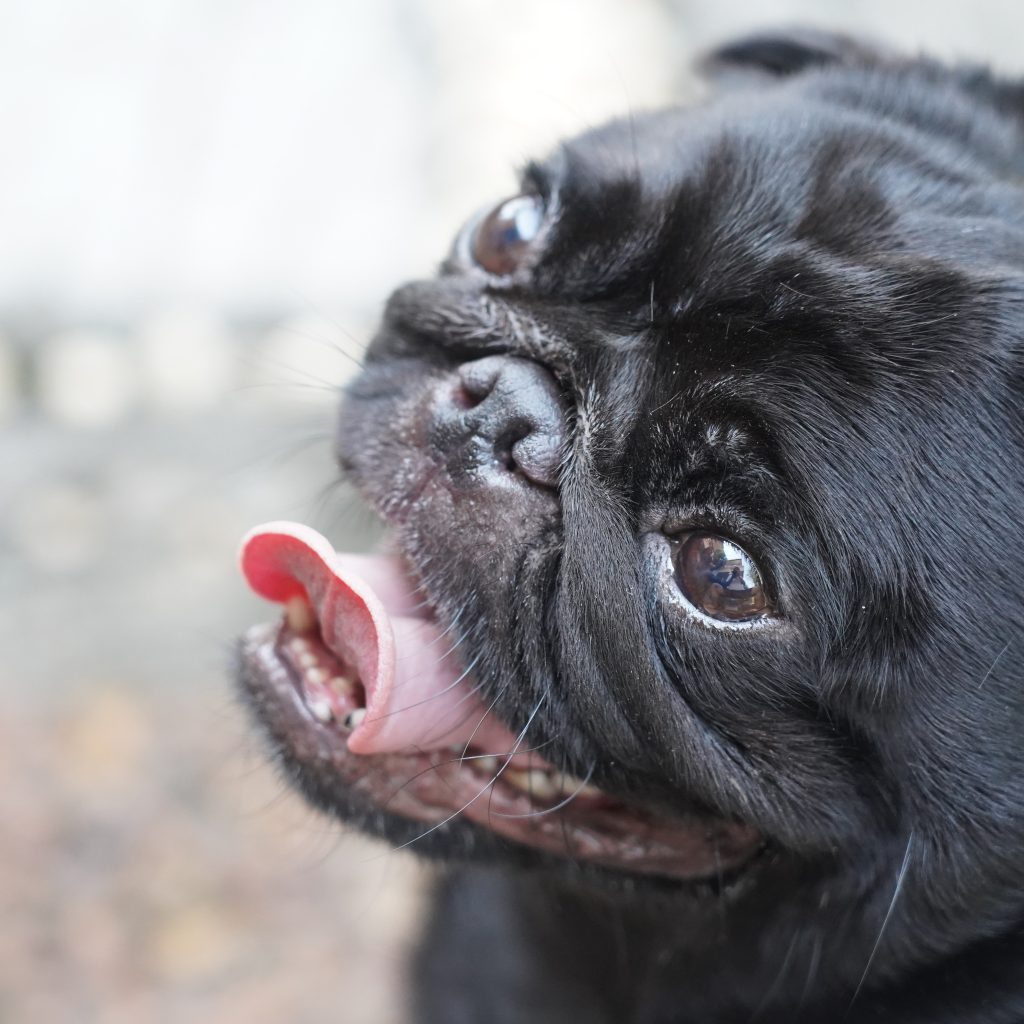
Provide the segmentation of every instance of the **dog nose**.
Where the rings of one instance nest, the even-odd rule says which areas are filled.
[[[536,484],[547,487],[556,486],[566,433],[564,403],[555,379],[546,368],[530,360],[497,354],[466,363],[457,370],[453,387],[441,396],[436,410],[432,441],[446,456],[450,474],[455,481],[469,474],[519,474]]]

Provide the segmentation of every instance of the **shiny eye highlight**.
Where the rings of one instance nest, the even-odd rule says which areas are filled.
[[[687,601],[707,617],[724,622],[749,622],[770,616],[775,611],[756,565],[743,549],[728,539],[708,533],[691,533],[680,539],[673,555],[676,582]]]
[[[544,219],[544,204],[540,196],[533,194],[524,194],[504,201],[483,218],[475,229],[471,242],[471,253],[474,260],[486,271],[497,276],[503,276],[513,272],[520,266],[532,243],[539,234]]]

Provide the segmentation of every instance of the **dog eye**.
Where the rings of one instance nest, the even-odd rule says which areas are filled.
[[[515,271],[540,231],[544,211],[542,199],[538,195],[526,194],[506,200],[493,209],[477,226],[473,236],[471,249],[474,260],[486,271],[495,275],[506,275]]]
[[[675,572],[677,584],[685,597],[696,609],[713,619],[730,622],[739,622],[759,619],[771,614],[773,608],[756,565],[743,549],[727,539],[707,533],[693,533],[684,538],[675,553]]]

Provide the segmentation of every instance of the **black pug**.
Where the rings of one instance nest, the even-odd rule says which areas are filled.
[[[802,35],[752,38],[719,51],[709,64],[722,85],[702,107],[631,116],[572,140],[523,174],[521,193],[465,227],[436,279],[399,288],[341,410],[340,464],[392,528],[401,564],[339,558],[311,531],[283,525],[256,531],[246,546],[249,579],[290,608],[281,625],[255,629],[241,642],[240,683],[290,775],[315,804],[399,845],[449,861],[415,965],[412,1016],[422,1024],[627,1024],[795,1021],[1007,1022],[1024,1020],[1024,631],[1024,87],[975,70],[882,54],[845,39]]]

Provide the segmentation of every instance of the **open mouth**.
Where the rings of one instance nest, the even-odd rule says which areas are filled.
[[[242,569],[255,592],[285,606],[280,623],[253,627],[242,640],[243,681],[263,723],[291,761],[336,775],[338,787],[374,807],[424,824],[425,833],[462,817],[504,838],[551,854],[622,870],[685,880],[721,877],[750,861],[762,842],[752,827],[692,811],[670,816],[621,799],[553,766],[550,751],[531,750],[525,736],[513,734],[489,709],[445,643],[445,632],[423,604],[396,559],[338,554],[320,534],[300,524],[274,523],[252,530],[242,543]]]

